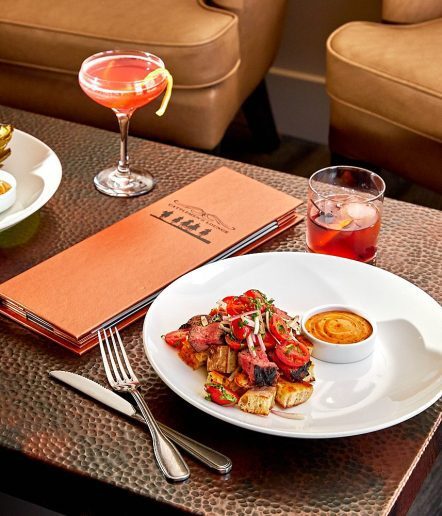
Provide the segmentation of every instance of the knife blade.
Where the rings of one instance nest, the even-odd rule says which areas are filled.
[[[64,383],[103,404],[133,419],[146,425],[145,421],[137,412],[135,408],[132,404],[116,393],[92,380],[78,374],[71,372],[59,370],[54,370],[49,372],[50,376]],[[230,472],[232,468],[232,462],[228,457],[160,423],[158,423],[165,435],[195,458],[199,460],[212,469],[221,474],[226,474]]]

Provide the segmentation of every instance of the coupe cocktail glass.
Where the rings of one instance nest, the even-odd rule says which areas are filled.
[[[123,197],[139,196],[148,192],[154,187],[155,180],[149,172],[137,169],[130,165],[127,150],[127,139],[130,118],[136,109],[147,104],[156,98],[167,88],[161,107],[156,113],[160,116],[164,113],[170,96],[172,85],[172,78],[161,59],[151,54],[140,51],[115,50],[95,54],[85,60],[82,64],[79,74],[79,83],[84,92],[96,102],[113,110],[117,117],[120,129],[121,142],[120,147],[120,157],[117,166],[105,169],[97,174],[94,179],[96,188],[107,195]]]
[[[381,217],[385,188],[385,184],[381,177],[371,171],[357,167],[345,166],[337,166],[323,169],[316,172],[310,177],[307,210],[307,219],[306,238],[308,249],[313,252],[343,257],[369,263],[374,263],[377,252],[377,242],[381,224]]]

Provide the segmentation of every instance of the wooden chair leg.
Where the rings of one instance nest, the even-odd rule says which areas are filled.
[[[271,152],[279,148],[280,140],[274,120],[265,80],[262,80],[261,82],[252,93],[245,101],[242,106],[242,110],[246,119],[254,141],[257,147],[260,152]]]

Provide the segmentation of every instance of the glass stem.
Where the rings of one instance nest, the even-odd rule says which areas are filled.
[[[129,158],[127,150],[127,145],[129,125],[130,118],[131,114],[124,113],[120,112],[116,112],[120,130],[120,157],[117,168],[118,174],[122,177],[128,178],[130,174],[129,163]]]

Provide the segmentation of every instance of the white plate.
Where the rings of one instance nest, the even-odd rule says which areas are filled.
[[[36,138],[22,131],[15,129],[12,138],[8,146],[11,150],[11,155],[3,162],[3,166],[0,170],[5,170],[14,176],[17,181],[17,198],[13,206],[0,214],[0,232],[20,222],[41,208],[54,194],[58,188],[62,175],[62,167],[57,155],[45,144]]]
[[[146,317],[143,331],[144,347],[150,363],[164,382],[182,398],[203,411],[230,423],[252,430],[283,436],[306,438],[325,438],[355,435],[374,431],[397,424],[421,412],[437,400],[441,394],[442,362],[442,310],[436,301],[414,285],[382,269],[345,259],[305,253],[264,253],[233,258],[202,267],[180,278],[163,291],[152,305]],[[314,359],[316,380],[312,397],[305,403],[288,411],[305,414],[305,420],[290,420],[271,414],[265,417],[245,413],[236,407],[224,408],[204,399],[203,386],[205,375],[203,370],[193,371],[181,361],[176,352],[162,341],[161,335],[176,329],[193,315],[208,312],[216,301],[228,295],[239,294],[251,288],[256,288],[275,299],[275,305],[294,315],[318,305],[333,303],[358,307],[371,315],[378,323],[378,338],[375,351],[369,358],[353,364],[331,364]]]

